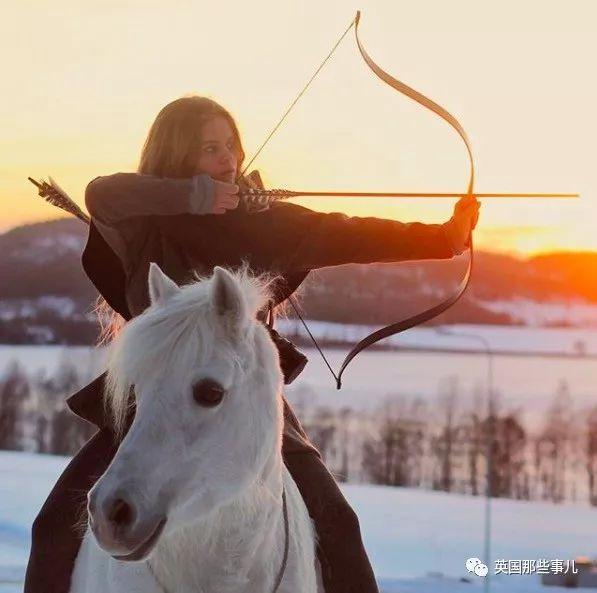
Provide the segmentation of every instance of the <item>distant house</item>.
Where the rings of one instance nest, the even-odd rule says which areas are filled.
[[[565,574],[545,574],[541,575],[541,583],[546,586],[555,586],[571,588],[592,588],[597,589],[597,561],[592,561],[587,557],[582,556],[575,559],[575,568],[578,573],[569,572]]]

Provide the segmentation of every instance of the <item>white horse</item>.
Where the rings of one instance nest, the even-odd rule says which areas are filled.
[[[243,272],[231,273],[217,266],[212,277],[179,287],[152,262],[149,272],[150,307],[129,322],[110,347],[106,396],[117,434],[124,434],[133,398],[136,402],[135,417],[110,466],[88,494],[89,525],[76,560],[70,593],[322,593],[320,567],[315,552],[316,532],[295,482],[283,463],[281,448],[283,421],[281,392],[282,380],[277,350],[255,313],[268,301],[266,283]]]

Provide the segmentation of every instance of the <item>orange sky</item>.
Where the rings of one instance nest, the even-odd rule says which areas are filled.
[[[395,76],[440,103],[459,119],[471,139],[477,170],[477,192],[578,192],[583,197],[576,201],[484,201],[476,242],[482,248],[529,253],[558,249],[597,250],[597,180],[595,158],[597,88],[593,60],[597,52],[597,5],[591,0],[560,2],[502,0],[498,3],[457,0],[409,3],[390,0],[363,2],[279,2],[267,0],[238,5],[148,1],[90,2],[60,1],[16,3],[5,9],[0,27],[3,87],[0,119],[0,231],[24,223],[62,215],[40,199],[25,178],[52,176],[81,204],[86,183],[97,175],[134,170],[145,134],[161,106],[186,93],[208,94],[230,109],[239,122],[248,155],[253,152],[351,20],[357,8],[362,9],[361,38],[373,59]],[[465,192],[469,165],[463,144],[453,129],[435,115],[380,83],[363,63],[351,33],[256,163],[269,186],[313,190]],[[309,202],[312,208],[436,223],[450,217],[452,202],[440,201],[341,200]]]

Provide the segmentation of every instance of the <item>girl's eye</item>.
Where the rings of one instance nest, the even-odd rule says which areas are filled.
[[[203,151],[207,153],[213,153],[217,152],[218,149],[216,145],[208,145],[203,148]],[[235,141],[231,141],[226,144],[226,145],[229,150],[234,150],[236,146],[236,142]]]
[[[224,388],[217,382],[211,379],[203,379],[193,385],[193,398],[196,403],[204,407],[215,407],[221,402],[226,392]]]

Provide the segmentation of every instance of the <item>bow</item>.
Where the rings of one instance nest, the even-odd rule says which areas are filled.
[[[362,57],[366,64],[381,81],[427,108],[446,121],[461,137],[466,147],[470,166],[469,179],[465,193],[444,193],[422,192],[417,193],[317,192],[304,192],[285,190],[265,190],[254,186],[240,190],[251,210],[260,210],[274,201],[299,196],[356,196],[360,197],[375,196],[402,197],[455,197],[466,196],[499,198],[516,197],[536,198],[550,197],[561,198],[578,197],[578,194],[520,194],[474,193],[475,171],[473,153],[466,133],[456,118],[440,105],[391,75],[374,62],[365,49],[359,37],[358,30],[361,15],[359,11],[303,88],[262,143],[239,175],[238,180],[243,179],[246,172],[283,122],[347,34],[354,27],[357,46]],[[341,388],[341,378],[348,364],[364,349],[387,337],[401,332],[434,318],[456,303],[468,288],[473,266],[473,244],[471,231],[468,242],[470,256],[467,269],[455,293],[440,303],[417,314],[382,328],[371,333],[355,345],[346,356],[337,374],[334,371],[301,315],[292,297],[287,297],[325,363],[336,381],[337,390]],[[89,218],[50,177],[50,184],[44,181],[38,182],[30,177],[29,181],[36,185],[40,195],[50,203],[74,215],[89,224]]]
[[[343,192],[299,192],[287,190],[249,190],[245,192],[247,200],[258,209],[268,205],[273,201],[298,196],[328,196],[341,195],[345,196],[442,197],[474,196],[483,197],[577,197],[577,194],[474,194],[475,169],[473,154],[467,134],[457,119],[439,104],[394,77],[383,69],[371,58],[360,40],[358,30],[361,14],[359,10],[354,19],[341,36],[304,87],[296,97],[242,171],[241,177],[254,161],[325,64],[330,58],[350,29],[354,26],[356,42],[360,53],[366,64],[381,81],[427,108],[450,124],[463,140],[468,154],[470,169],[466,192],[462,194],[408,193],[365,193]],[[468,287],[474,263],[472,233],[472,229],[468,239],[469,253],[469,260],[467,269],[456,291],[442,302],[419,313],[373,332],[357,343],[346,356],[337,374],[334,371],[301,315],[293,299],[289,297],[290,302],[310,337],[336,381],[337,390],[341,388],[343,374],[349,363],[364,349],[387,337],[401,332],[430,320],[445,311],[459,300]]]
[[[342,375],[349,363],[364,349],[385,338],[421,324],[439,315],[457,302],[467,289],[471,276],[474,261],[472,231],[471,229],[468,242],[469,248],[469,260],[467,269],[456,291],[449,297],[440,303],[417,314],[395,323],[386,326],[368,335],[354,346],[345,358],[336,377],[337,390],[341,388],[341,381]],[[466,146],[470,167],[469,177],[466,194],[472,196],[474,189],[475,171],[473,153],[466,133],[456,118],[440,105],[392,76],[375,63],[369,55],[362,44],[358,34],[358,27],[360,20],[360,11],[358,11],[354,20],[356,42],[361,55],[366,63],[376,76],[391,87],[409,97],[438,115],[450,124],[459,134]]]

